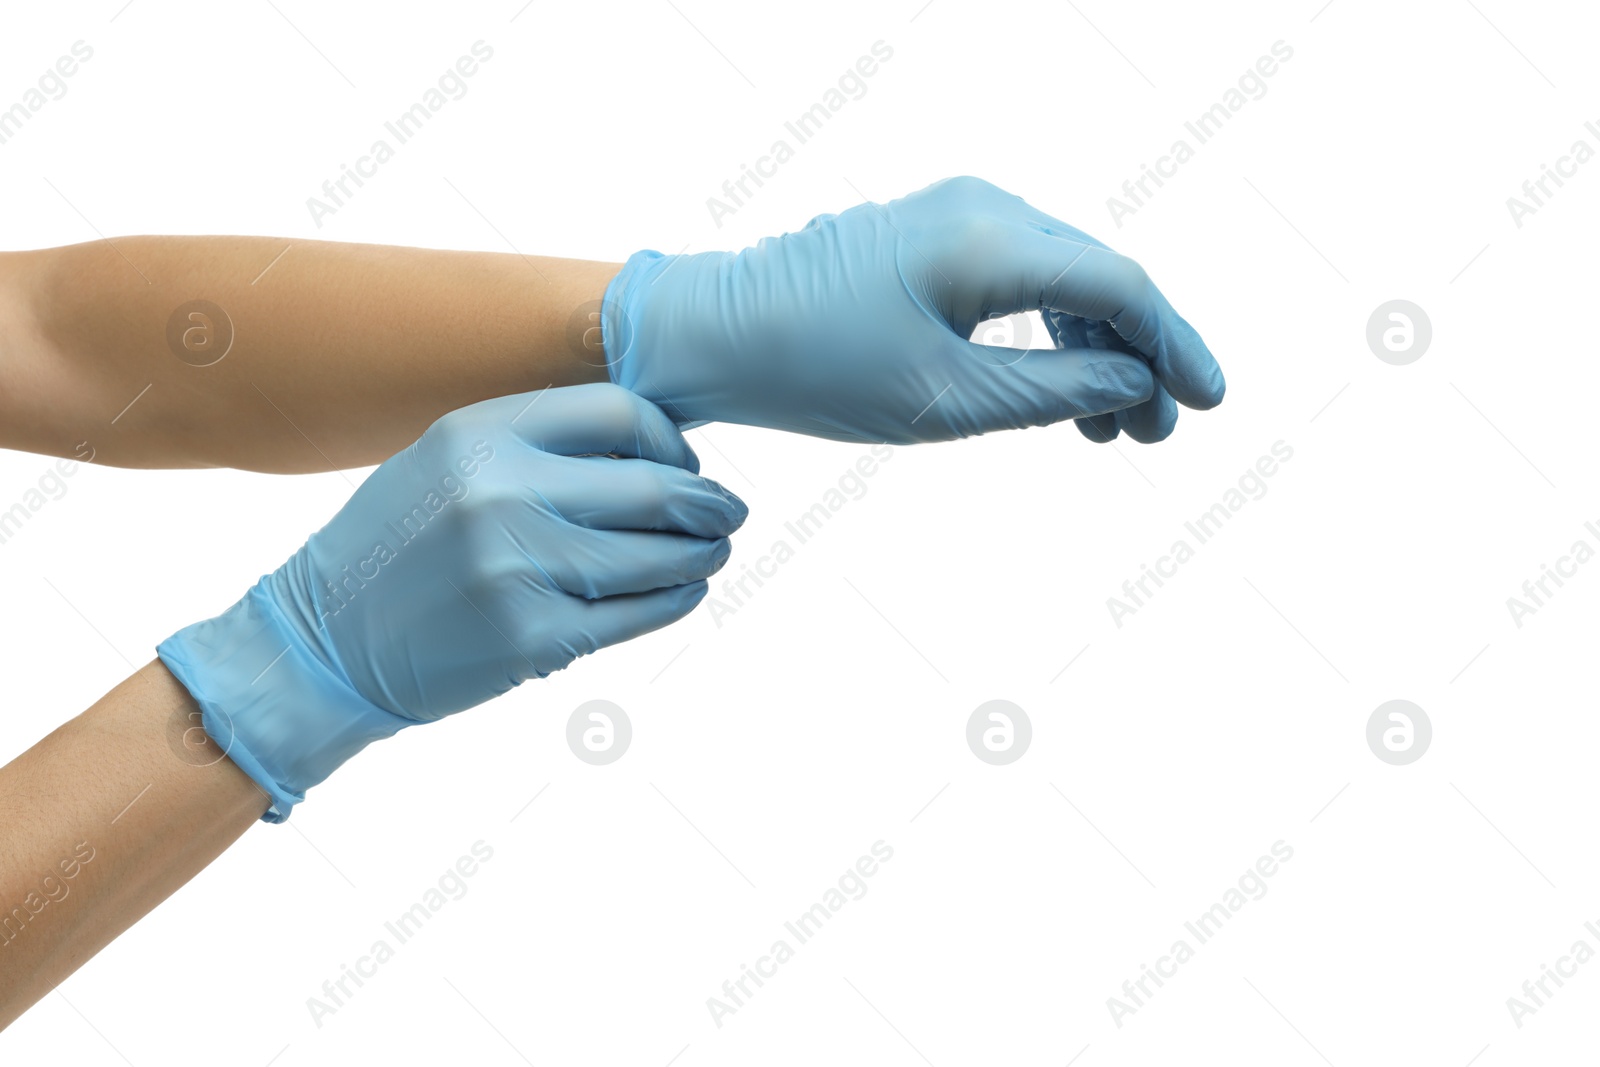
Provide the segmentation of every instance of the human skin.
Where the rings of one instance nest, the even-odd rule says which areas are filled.
[[[409,444],[443,413],[498,396],[608,380],[596,313],[621,264],[248,237],[134,237],[31,252],[0,253],[0,446],[131,467],[235,467],[277,474],[376,464]],[[13,816],[0,845],[0,1028],[12,1020],[229,847],[268,808],[267,796],[204,735],[197,704],[163,664],[155,661],[0,771],[0,810]],[[200,330],[198,344],[174,342],[173,323],[182,331]],[[186,314],[201,299],[207,319]]]
[[[573,348],[567,327],[586,301],[598,301],[618,265],[520,256],[228,237],[151,237],[0,255],[0,446],[132,467],[235,467],[286,474],[376,463],[413,441],[443,412],[502,394],[606,379],[602,349]],[[153,661],[0,770],[0,810],[8,816],[0,844],[0,1027],[4,1027],[233,844],[267,810],[268,798],[203,732],[198,705],[163,664]],[[236,337],[231,351],[212,366],[193,366],[166,345],[166,324],[174,309],[199,296],[226,309]]]
[[[302,473],[376,464],[417,438],[441,414],[494,396],[608,380],[596,318],[589,319],[621,264],[516,255],[250,237],[155,236],[118,238],[51,249],[0,253],[0,446],[136,469],[230,467],[273,473]],[[229,327],[178,316],[196,351],[168,344],[168,320],[198,299],[222,309],[231,325],[232,347],[208,366]]]
[[[158,660],[135,672],[90,707],[0,769],[0,811],[6,812],[6,828],[0,839],[0,1021],[2,1029],[232,845],[267,809],[268,797],[199,729],[200,708]]]
[[[729,538],[749,512],[733,494],[694,473],[699,461],[665,413],[617,385],[597,383],[489,399],[443,416],[411,446],[387,460],[301,549],[220,616],[185,627],[158,646],[160,657],[0,771],[0,1027],[6,1024],[193,876],[264,815],[281,821],[304,794],[373,742],[475,706],[603,648],[671,624],[693,610],[732,551]],[[377,572],[339,566],[371,547],[379,527],[395,538]],[[384,519],[398,514],[412,534],[402,539]],[[409,503],[449,492],[434,505]]]

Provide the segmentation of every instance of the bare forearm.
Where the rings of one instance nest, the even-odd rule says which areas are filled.
[[[202,733],[197,705],[159,662],[152,662],[0,771],[0,986],[0,1028],[9,1023],[218,856],[261,816],[267,804],[264,794]]]
[[[129,467],[231,466],[274,472],[316,471],[378,462],[412,441],[440,414],[492,396],[606,379],[601,349],[581,347],[573,318],[598,302],[620,265],[539,257],[246,237],[132,237],[0,256],[0,446],[81,458],[91,450],[96,462]]]

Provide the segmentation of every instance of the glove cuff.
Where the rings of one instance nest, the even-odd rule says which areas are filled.
[[[187,626],[158,645],[157,655],[200,706],[205,734],[271,798],[264,822],[283,822],[308,791],[372,741],[388,738],[412,722],[372,705],[311,651],[275,605],[264,577],[239,601],[218,617]]]
[[[602,331],[609,381],[661,407],[682,431],[715,421],[700,411],[702,397],[718,393],[716,383],[695,382],[695,375],[682,365],[665,366],[660,356],[653,358],[651,339],[645,336],[645,301],[648,296],[667,297],[665,288],[653,295],[650,291],[655,281],[674,269],[675,261],[725,255],[721,253],[665,255],[655,250],[642,250],[632,255],[608,285],[602,300]],[[671,319],[674,313],[668,309],[658,312]],[[653,340],[660,343],[659,330]]]
[[[612,383],[633,391],[641,376],[639,343],[640,309],[633,296],[638,287],[646,284],[655,266],[669,258],[654,250],[643,250],[633,254],[608,284],[603,296],[601,310],[602,339],[605,351],[607,373]]]

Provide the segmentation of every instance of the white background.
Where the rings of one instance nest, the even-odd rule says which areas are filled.
[[[312,794],[286,827],[262,826],[0,1036],[0,1060],[89,1064],[580,1063],[1055,1063],[1491,1064],[1568,1062],[1592,1042],[1600,963],[1588,964],[1518,1029],[1505,1003],[1600,919],[1591,684],[1600,565],[1585,568],[1518,629],[1505,603],[1600,518],[1591,462],[1598,161],[1516,228],[1505,201],[1600,118],[1594,15],[1580,5],[1476,0],[1032,5],[970,0],[779,7],[694,0],[629,4],[219,5],[111,1],[9,9],[0,23],[0,107],[82,39],[95,53],[0,154],[6,247],[30,248],[138,233],[245,233],[620,259],[636,249],[736,248],[868,198],[886,200],[952,174],[977,173],[1139,258],[1223,361],[1230,392],[1214,413],[1187,412],[1166,444],[1093,447],[1068,426],[895,452],[866,489],[720,628],[704,606],[681,624],[365,753]],[[103,693],[179,626],[220,611],[348,498],[346,477],[84,470],[0,552],[0,642],[7,666],[0,756],[11,757]],[[727,574],[762,554],[866,449],[730,426],[690,434],[706,466],[752,505]],[[304,203],[481,38],[495,53],[456,100],[319,231]],[[719,1029],[705,1004],[880,838],[895,854],[825,929]],[[1105,603],[1281,439],[1294,457],[1142,610],[1115,626]],[[1116,227],[1105,203],[1281,39],[1294,57],[1147,205]],[[479,839],[495,850],[468,887],[319,1029],[306,1005]],[[720,230],[704,204],[881,39],[894,58]],[[1106,1005],[1280,839],[1295,850],[1267,887],[1120,1029]],[[568,714],[595,697],[617,701],[633,720],[633,747],[610,767],[584,765],[564,743]],[[993,768],[967,750],[964,725],[978,703],[1000,697],[1026,709],[1035,735],[1023,759]],[[1433,721],[1433,746],[1409,767],[1381,763],[1364,740],[1372,709],[1395,697],[1417,702]],[[1364,340],[1372,309],[1395,297],[1417,302],[1432,319],[1432,347],[1408,367],[1381,363]],[[22,498],[51,461],[0,455],[0,509]]]

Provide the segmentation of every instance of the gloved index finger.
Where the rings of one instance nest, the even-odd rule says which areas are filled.
[[[550,481],[541,492],[567,522],[594,530],[667,531],[711,539],[728,537],[738,529],[750,512],[747,505],[731,491],[711,480],[674,467],[636,460],[586,457],[559,464],[568,476]]]
[[[1137,262],[1100,244],[1033,230],[1023,245],[1023,270],[1029,291],[1036,291],[1044,307],[1089,319],[1109,322],[1118,335],[1149,361],[1159,381],[1174,398],[1190,408],[1207,409],[1219,404],[1225,391],[1225,379],[1218,364],[1199,334],[1173,307]]]
[[[546,452],[567,456],[606,455],[651,461],[699,473],[700,460],[673,421],[656,406],[621,387],[607,383],[592,383],[500,398],[492,403],[503,405],[517,435],[527,443]]]

